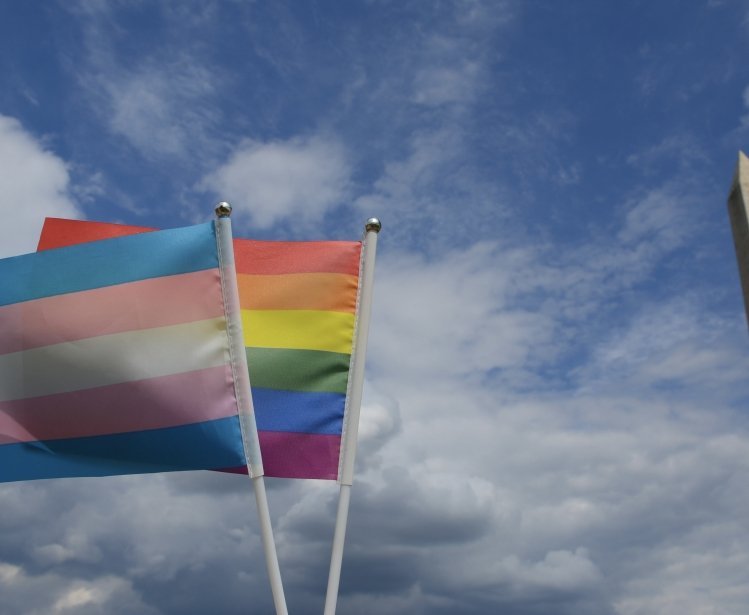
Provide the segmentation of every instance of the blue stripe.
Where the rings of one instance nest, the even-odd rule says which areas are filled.
[[[150,232],[98,241],[18,256],[0,260],[0,306],[56,295],[81,291],[135,281],[210,269],[218,266],[217,251],[213,222],[194,226],[155,232]]]
[[[252,387],[252,396],[258,430],[335,435],[341,435],[346,395],[337,393],[289,391]]]
[[[222,419],[184,426],[121,434],[39,442],[17,443],[0,446],[0,482],[69,477],[87,477],[235,467],[246,465],[237,416]]]

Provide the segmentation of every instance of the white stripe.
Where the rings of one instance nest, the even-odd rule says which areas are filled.
[[[67,392],[169,375],[227,364],[229,358],[225,319],[220,317],[196,322],[101,336],[0,355],[0,401],[28,398]]]

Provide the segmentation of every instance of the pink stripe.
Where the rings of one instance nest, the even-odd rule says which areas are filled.
[[[227,364],[217,367],[161,377],[60,394],[0,403],[0,444],[112,434],[186,425],[235,415],[237,411],[231,383],[231,370]]]
[[[218,269],[203,271],[138,281],[86,291],[56,296],[0,307],[0,319],[4,324],[0,334],[0,354],[4,354],[48,345],[104,335],[190,322],[218,317],[224,313],[215,288],[220,282]],[[123,305],[131,309],[124,310]]]
[[[340,435],[323,435],[286,432],[258,431],[265,475],[269,477],[337,480],[341,439]],[[222,471],[247,474],[247,468],[230,468]]]

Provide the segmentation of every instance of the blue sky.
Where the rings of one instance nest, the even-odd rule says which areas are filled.
[[[338,612],[370,614],[643,615],[743,614],[749,601],[749,419],[749,344],[725,203],[736,160],[749,137],[749,4],[739,0],[667,1],[228,2],[21,2],[0,3],[0,257],[33,251],[45,215],[169,227],[210,219],[216,200],[232,201],[235,232],[264,239],[354,239],[372,214],[382,219],[358,463]],[[239,476],[190,474],[45,481],[0,486],[0,583],[4,614],[150,615],[272,612],[251,490]],[[338,489],[326,482],[269,480],[269,494],[290,613],[321,613]]]

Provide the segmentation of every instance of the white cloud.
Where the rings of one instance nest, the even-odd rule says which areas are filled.
[[[83,615],[161,615],[175,612],[195,614],[216,610],[233,614],[248,601],[262,613],[271,607],[250,480],[246,478],[207,472],[178,474],[30,482],[0,485],[0,505],[11,513],[0,521],[0,591],[3,596],[3,612],[34,615],[53,613],[79,613]],[[271,500],[277,497],[273,489],[268,489]]]
[[[405,582],[400,587],[378,562],[397,556],[402,563],[395,573],[418,581],[419,604],[429,612],[494,613],[504,603],[523,613],[572,613],[700,613],[710,599],[695,590],[711,564],[717,567],[706,583],[730,614],[746,595],[745,577],[732,567],[745,564],[743,532],[734,525],[748,499],[736,486],[749,478],[749,430],[739,411],[749,391],[745,377],[749,365],[744,338],[735,339],[736,321],[711,312],[701,288],[673,286],[638,303],[639,285],[650,283],[652,274],[693,232],[694,216],[679,214],[693,207],[696,197],[679,191],[670,183],[623,202],[620,231],[561,253],[556,245],[516,250],[499,241],[450,251],[432,259],[407,253],[383,253],[378,265],[369,360],[373,396],[385,394],[396,401],[400,424],[377,449],[376,457],[361,461],[361,506],[352,517],[356,571],[372,570],[390,588],[388,600],[410,604],[415,585]],[[387,604],[371,590],[368,601],[359,593],[341,600],[376,614]],[[549,370],[567,371],[564,382],[543,381]],[[616,300],[626,292],[632,308],[622,314]],[[396,520],[365,511],[398,510]],[[522,385],[529,376],[536,376],[532,389]],[[379,546],[370,536],[389,537]],[[423,539],[435,533],[450,540]],[[440,507],[441,517],[431,517],[433,507]],[[576,348],[575,362],[565,351]]]
[[[454,2],[447,8],[452,18],[446,20],[444,29],[439,29],[417,38],[407,62],[403,63],[406,70],[413,70],[410,102],[433,108],[448,106],[458,107],[447,111],[465,111],[487,85],[488,79],[487,42],[512,20],[513,12],[508,3],[498,2],[486,3],[469,0],[464,2]]]
[[[524,369],[534,356],[547,351],[553,328],[548,314],[515,305],[516,293],[535,284],[526,274],[534,266],[531,252],[505,249],[488,243],[476,245],[465,251],[448,252],[432,263],[411,254],[401,253],[384,256],[378,266],[375,296],[375,329],[370,343],[372,368],[387,370],[393,361],[392,350],[407,344],[409,358],[397,368],[400,375],[427,380],[480,374],[498,368]]]
[[[75,613],[77,615],[106,615],[112,613],[118,613],[124,615],[160,615],[157,610],[144,603],[141,596],[134,590],[130,580],[109,574],[102,574],[86,580],[69,579],[63,572],[54,570],[32,573],[17,566],[0,562],[0,590],[3,594],[3,611],[31,615],[62,615]]]
[[[413,85],[414,91],[412,100],[417,103],[429,106],[438,106],[451,103],[461,103],[470,102],[474,95],[479,67],[477,63],[467,62],[463,66],[455,67],[431,67],[422,69],[416,74]]]
[[[340,205],[348,192],[350,171],[344,148],[336,139],[320,136],[298,137],[285,141],[262,142],[249,139],[241,143],[226,162],[204,179],[201,185],[223,199],[229,200],[236,209],[248,214],[256,227],[266,229],[282,221],[289,221],[295,224],[309,224],[319,222],[326,212]]]
[[[664,186],[649,191],[640,198],[632,200],[625,204],[625,214],[624,225],[619,235],[621,239],[625,244],[638,241],[649,240],[658,243],[659,250],[666,251],[672,249],[683,239],[685,232],[692,226],[681,218],[687,214],[692,199],[684,189],[680,189],[676,186]]]
[[[749,366],[744,340],[735,336],[736,321],[726,321],[710,314],[703,300],[694,293],[656,303],[644,302],[626,324],[611,327],[609,333],[596,342],[592,349],[592,360],[586,375],[587,381],[598,386],[610,382],[610,373],[618,373],[620,382],[636,382],[638,387],[670,386],[673,395],[675,387],[694,396],[707,393],[711,399],[725,398],[743,378]]]
[[[435,382],[409,384],[394,377],[381,382],[402,404],[403,429],[388,442],[375,465],[363,462],[364,472],[355,485],[361,505],[352,512],[347,554],[374,572],[380,559],[401,561],[397,572],[418,581],[425,597],[452,596],[452,610],[481,613],[505,600],[519,608],[530,605],[541,594],[557,605],[556,613],[580,612],[565,600],[592,600],[599,608],[584,612],[613,613],[613,601],[632,600],[624,613],[677,612],[676,605],[686,605],[710,564],[718,566],[706,584],[715,589],[731,584],[739,597],[747,591],[734,565],[745,566],[747,542],[736,524],[748,499],[739,485],[749,477],[749,433],[735,422],[727,406],[679,403],[631,386],[628,394],[529,393],[513,397],[501,391],[493,396],[452,378],[443,386]],[[724,604],[741,604],[726,590],[720,600]],[[662,611],[664,595],[669,595],[673,609]],[[314,506],[306,506],[304,516],[315,515]]]
[[[384,238],[396,245],[408,245],[410,250],[437,253],[446,246],[474,244],[478,238],[496,237],[508,212],[502,193],[495,184],[490,184],[464,162],[471,155],[464,132],[450,120],[437,128],[416,131],[409,135],[404,153],[393,157],[385,164],[381,174],[368,191],[355,199],[354,204],[365,215],[376,215],[384,221],[386,228]]]
[[[77,583],[72,587],[65,590],[52,607],[51,613],[60,613],[105,612],[112,608],[112,604],[116,603],[118,608],[122,608],[124,602],[128,600],[137,602],[132,607],[144,608],[148,611],[153,611],[144,606],[132,593],[132,589],[126,580],[114,577],[105,576],[94,581],[83,583]]]
[[[635,168],[645,176],[654,176],[668,164],[675,165],[679,169],[690,172],[684,173],[683,180],[696,175],[695,170],[709,163],[709,159],[699,142],[690,132],[679,132],[667,136],[660,141],[627,156],[627,163]]]
[[[16,119],[0,114],[0,213],[3,223],[0,227],[0,258],[35,251],[44,216],[55,217],[79,218],[83,215],[69,195],[70,177],[66,163],[52,152],[41,142],[24,129]]]
[[[8,564],[4,563],[0,563],[0,583],[5,584],[9,584],[14,582],[22,573],[22,569],[18,566]]]
[[[215,108],[208,100],[220,89],[215,73],[185,59],[168,65],[142,66],[133,70],[103,71],[96,79],[109,99],[109,124],[112,131],[123,136],[146,157],[161,156],[184,157],[194,157],[197,151],[201,158],[209,153],[207,131],[217,118]]]
[[[117,55],[118,45],[129,44],[131,34],[118,23],[123,15],[136,9],[137,3],[103,3],[86,0],[68,4],[66,8],[79,19],[86,53],[82,62],[69,66],[94,113],[102,119],[110,132],[122,137],[143,157],[150,161],[179,160],[183,166],[199,166],[202,161],[210,159],[221,151],[221,137],[215,133],[221,116],[217,98],[223,89],[224,74],[220,66],[207,64],[204,57],[192,49],[172,45],[169,40],[150,41],[150,53]],[[158,8],[159,18],[169,25],[170,32],[186,39],[193,37],[192,31],[207,27],[213,11],[208,6],[189,11],[165,5]]]
[[[573,552],[563,550],[553,551],[546,553],[543,560],[524,566],[520,563],[516,557],[510,557],[500,563],[506,574],[515,578],[518,583],[569,591],[597,583],[601,580],[600,571],[590,560],[586,549],[578,548]]]

